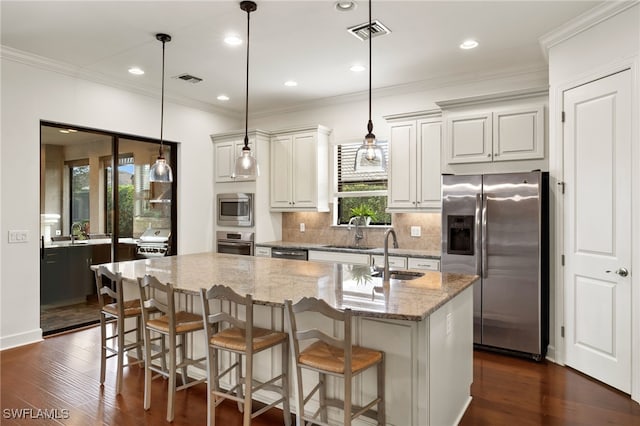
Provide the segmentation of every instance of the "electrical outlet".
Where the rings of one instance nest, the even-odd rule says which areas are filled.
[[[10,230],[9,233],[9,243],[25,243],[29,241],[29,234],[28,230]]]
[[[57,229],[59,230],[55,230],[55,235],[57,236],[61,236],[61,230]]]
[[[446,322],[445,320],[446,326],[446,335],[450,335],[452,331],[452,313],[447,313],[446,316]]]
[[[299,229],[302,233],[306,231],[305,223],[300,223],[299,225]]]
[[[421,227],[419,226],[411,226],[410,233],[411,237],[420,237],[421,235]]]

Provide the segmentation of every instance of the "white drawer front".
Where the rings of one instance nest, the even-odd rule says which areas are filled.
[[[255,247],[254,254],[255,256],[262,257],[271,257],[271,248],[269,247],[261,247],[257,246],[259,247]]]
[[[369,254],[322,251],[316,251],[310,250],[308,253],[308,261],[318,261],[336,263],[369,265],[370,259]]]
[[[440,261],[435,259],[415,258],[408,258],[408,269],[418,269],[438,271],[440,270]]]
[[[388,259],[390,267],[394,269],[407,269],[407,258],[399,256],[389,256]],[[384,267],[384,255],[372,255],[372,264],[378,267]]]

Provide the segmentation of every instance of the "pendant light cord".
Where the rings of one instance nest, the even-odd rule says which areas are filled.
[[[371,7],[371,0],[369,0],[369,28],[368,26],[369,32],[369,121],[371,121],[372,111],[371,105],[372,103],[372,98],[371,94],[372,88],[372,68],[371,70],[372,62],[372,35],[371,24],[372,20]]]
[[[161,96],[161,114],[160,137],[160,142],[159,157],[164,159],[163,150],[163,127],[164,103],[165,81],[165,48],[166,40],[162,39],[162,73]]]
[[[245,105],[245,129],[244,146],[243,150],[249,150],[248,145],[249,141],[248,136],[248,110],[249,88],[249,60],[250,38],[250,11],[251,10],[247,9],[247,44],[246,67],[246,82]]]

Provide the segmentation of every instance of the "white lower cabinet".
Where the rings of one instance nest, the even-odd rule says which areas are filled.
[[[408,269],[418,269],[436,271],[440,271],[440,261],[436,259],[418,258],[413,258],[409,257],[408,260]]]
[[[271,249],[272,248],[268,247],[257,246],[254,250],[254,256],[259,257],[271,257]]]
[[[369,265],[370,261],[370,257],[368,254],[324,251],[310,250],[308,252],[308,261],[318,261],[332,263],[352,264]]]
[[[407,269],[407,258],[403,256],[389,256],[388,259],[390,268],[397,269],[395,270],[403,269]],[[380,268],[384,267],[384,255],[371,255],[371,263],[372,265]]]

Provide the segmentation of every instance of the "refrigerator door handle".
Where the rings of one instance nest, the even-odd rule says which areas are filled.
[[[482,216],[481,239],[482,245],[481,249],[482,265],[482,278],[488,278],[488,263],[487,242],[487,238],[488,204],[487,194],[482,195]]]
[[[474,234],[474,247],[476,255],[474,256],[476,265],[476,275],[482,275],[482,265],[481,263],[482,249],[480,245],[481,224],[482,218],[481,216],[482,212],[482,194],[476,194],[475,219],[475,228],[476,232]]]

